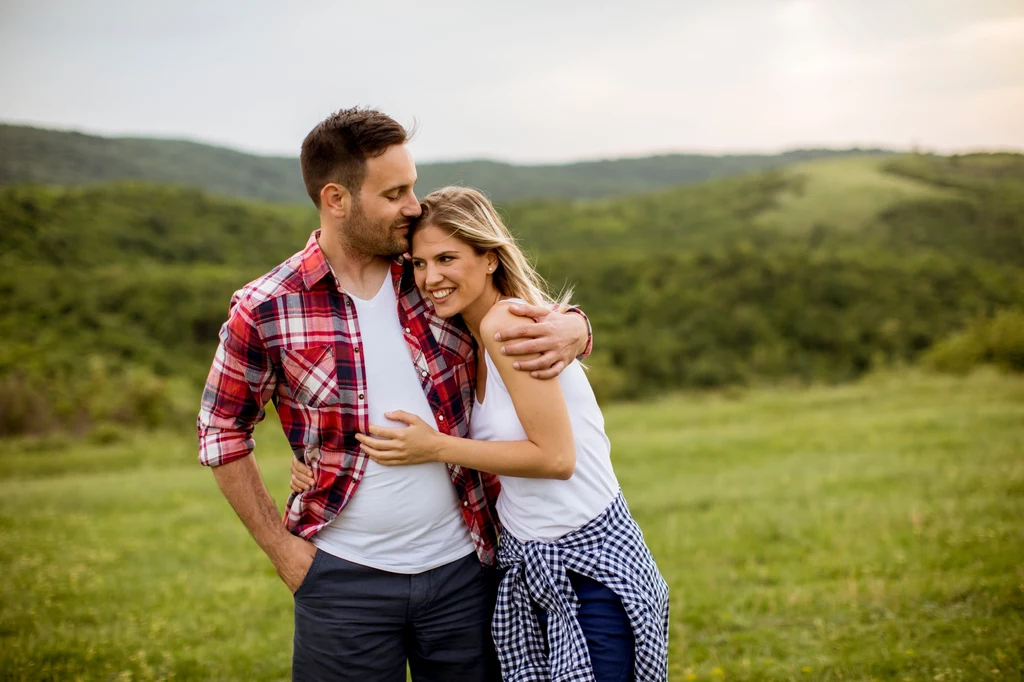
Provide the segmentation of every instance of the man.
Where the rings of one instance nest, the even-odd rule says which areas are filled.
[[[403,681],[407,660],[415,681],[485,680],[494,674],[489,632],[492,592],[485,568],[493,565],[497,535],[493,504],[499,489],[495,476],[440,463],[390,468],[375,464],[360,452],[356,433],[367,433],[369,424],[389,424],[383,413],[401,409],[416,414],[446,433],[467,436],[476,360],[468,330],[436,316],[415,287],[411,269],[401,255],[409,249],[408,229],[421,210],[413,189],[417,177],[404,128],[377,110],[348,109],[332,115],[313,129],[302,144],[301,165],[306,188],[320,215],[320,226],[302,251],[235,294],[207,383],[199,419],[200,462],[211,467],[221,490],[295,597],[294,680]],[[290,498],[283,526],[253,458],[252,431],[272,399],[295,455],[313,469],[315,489]],[[586,318],[525,306],[522,313],[540,322],[500,333],[502,340],[532,337],[504,350],[514,355],[543,352],[536,360],[520,362],[520,369],[551,377],[590,346]]]

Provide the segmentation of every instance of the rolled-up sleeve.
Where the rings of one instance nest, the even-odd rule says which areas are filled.
[[[233,299],[229,318],[220,331],[220,341],[204,389],[198,423],[199,462],[207,466],[218,466],[247,456],[254,449],[253,429],[265,416],[264,406],[271,398],[276,385],[276,374],[251,312],[235,295]]]

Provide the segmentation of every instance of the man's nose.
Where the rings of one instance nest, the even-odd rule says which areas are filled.
[[[407,217],[412,218],[420,216],[422,212],[421,205],[414,192],[410,191],[409,194],[409,198],[402,210],[402,214]]]

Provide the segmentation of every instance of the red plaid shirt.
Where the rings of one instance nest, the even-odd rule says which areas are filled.
[[[249,455],[254,448],[253,427],[265,417],[264,405],[272,399],[296,458],[312,467],[316,488],[289,497],[284,522],[293,534],[309,539],[341,512],[356,491],[368,463],[354,435],[368,432],[367,387],[357,317],[350,296],[340,289],[316,240],[319,232],[313,232],[304,250],[233,295],[229,318],[220,331],[220,344],[207,380],[198,421],[199,459],[203,465],[217,466]],[[406,261],[398,257],[390,268],[398,300],[398,315],[409,351],[440,433],[464,437],[468,435],[476,366],[472,336],[458,320],[442,320],[419,292]],[[494,506],[500,487],[496,476],[451,464],[447,465],[461,504],[461,512],[482,563],[493,565],[497,540],[497,517]]]

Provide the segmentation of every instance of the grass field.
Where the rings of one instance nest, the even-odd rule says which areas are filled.
[[[851,232],[858,231],[885,209],[899,201],[953,196],[953,192],[919,181],[884,172],[882,167],[892,159],[876,156],[824,159],[792,165],[784,172],[802,179],[799,191],[787,191],[780,196],[777,207],[758,216],[757,222],[764,225],[778,226],[788,231],[804,233],[819,225]]]
[[[613,406],[606,411],[616,467],[625,492],[672,590],[671,680],[1015,680],[1021,678],[1024,617],[1024,380],[983,372],[962,379],[915,374],[879,375],[855,385],[802,389],[766,389],[723,395],[682,395],[647,404]],[[289,676],[291,597],[195,458],[190,434],[136,435],[113,444],[93,445],[50,440],[0,442],[0,680],[281,680]],[[264,424],[257,439],[263,473],[275,497],[283,501],[289,455],[276,424]]]

